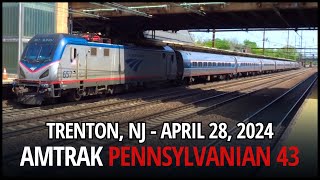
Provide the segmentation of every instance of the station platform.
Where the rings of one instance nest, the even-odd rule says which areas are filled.
[[[14,82],[12,81],[16,78],[9,78],[6,80],[2,80],[2,85],[10,85]]]
[[[8,79],[2,79],[2,85],[10,85],[14,82],[12,81],[17,78],[17,74],[10,74],[9,72],[8,77]]]
[[[8,79],[2,79],[2,99],[7,99],[11,97],[12,97],[12,85],[13,81],[17,78],[17,74],[8,74]]]
[[[272,158],[275,158],[272,161],[271,167],[262,168],[258,176],[262,176],[293,177],[312,177],[319,176],[318,171],[318,80],[312,88],[310,93],[305,100],[297,112],[294,118],[289,125],[272,153]],[[299,162],[297,166],[293,167],[285,167],[281,165],[283,164],[276,163],[276,158],[282,146],[290,147],[291,146],[296,146],[299,150],[298,154]],[[287,157],[290,162],[295,161],[290,157],[293,152],[288,150],[287,153]]]

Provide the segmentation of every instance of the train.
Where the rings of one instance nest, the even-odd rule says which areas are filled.
[[[239,56],[180,50],[169,46],[153,47],[143,47],[131,45],[124,45],[90,42],[79,36],[67,34],[37,34],[27,44],[18,63],[18,77],[13,84],[13,91],[16,95],[19,103],[31,105],[40,105],[45,101],[54,100],[61,97],[65,98],[71,101],[78,101],[83,97],[93,95],[100,95],[113,94],[127,90],[132,87],[143,86],[149,83],[162,82],[171,82],[177,84],[192,82],[203,79],[208,80],[216,78],[231,78],[239,76],[252,75],[285,70],[299,68],[299,64],[295,62],[285,61],[274,59],[269,59]]]

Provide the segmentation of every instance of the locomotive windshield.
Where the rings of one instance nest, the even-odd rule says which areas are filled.
[[[36,43],[29,43],[24,51],[22,56],[21,61],[30,63],[31,64],[36,64],[41,63],[53,61],[52,60],[55,48],[55,46],[54,44],[44,43],[40,43],[34,42]]]

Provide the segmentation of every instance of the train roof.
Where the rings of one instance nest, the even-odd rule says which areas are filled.
[[[147,49],[145,50],[151,49],[155,50],[154,49],[174,52],[172,48],[168,46],[158,46],[146,47],[134,45],[127,45],[113,44],[105,43],[91,42],[80,36],[76,35],[67,34],[61,33],[58,33],[54,34],[38,34],[33,37],[29,42],[31,43],[34,42],[53,43],[57,44],[60,41],[64,41],[63,45],[64,44],[71,44],[84,45],[98,47],[116,48],[135,49]]]
[[[29,42],[59,42],[61,39],[66,38],[79,42],[88,42],[85,39],[79,36],[67,34],[60,33],[56,33],[54,34],[38,34],[33,37]]]
[[[172,48],[178,50],[192,51],[195,52],[203,52],[220,54],[225,55],[231,55],[247,57],[266,59],[277,60],[287,61],[294,62],[293,60],[282,58],[271,57],[267,56],[248,53],[244,53],[231,51],[227,50],[223,50],[215,48],[206,47],[190,45],[185,44],[181,43],[177,43],[164,41],[162,42],[152,42],[151,41],[152,45],[156,45],[161,46],[163,50],[171,51],[171,49]],[[84,38],[80,36],[76,35],[67,34],[61,33],[57,33],[53,34],[39,34],[34,36],[29,42],[47,42],[58,43],[60,40],[65,39],[67,40],[67,43],[71,43],[85,45],[101,47],[116,48],[141,48],[143,47],[135,46],[129,46],[114,44],[103,43],[89,42]],[[138,42],[142,44],[148,45],[151,42],[147,42],[145,41],[143,42]],[[167,48],[170,46],[171,48]]]
[[[256,58],[274,60],[279,60],[283,61],[296,62],[290,59],[280,58],[267,56],[254,54],[248,53],[237,52],[233,51],[220,49],[207,47],[190,45],[180,44],[182,43],[177,44],[177,43],[166,42],[167,44],[175,49],[180,50],[192,51],[203,52],[221,54],[226,55],[230,55],[246,57]]]
[[[248,53],[237,52],[233,51],[220,49],[208,47],[192,45],[183,43],[180,43],[168,41],[163,41],[153,40],[147,39],[149,40],[138,40],[137,43],[143,44],[147,46],[147,45],[151,44],[153,45],[164,46],[166,45],[171,47],[176,50],[180,50],[198,52],[203,52],[219,54],[228,55],[240,56],[247,57],[264,59],[277,60],[288,61],[293,62],[297,62],[290,59],[280,58],[267,56],[254,54]]]

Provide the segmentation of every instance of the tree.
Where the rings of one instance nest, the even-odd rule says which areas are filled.
[[[283,48],[279,49],[277,49],[275,53],[275,57],[288,58],[288,59],[297,60],[299,58],[299,54],[296,49],[292,46],[284,46]]]
[[[219,39],[215,39],[215,46],[213,47],[220,49],[226,49],[226,50],[230,49],[230,42],[228,40],[222,39],[224,40]],[[201,46],[212,47],[212,41],[210,40],[206,40],[204,41],[197,41],[196,44]]]
[[[234,39],[232,40],[221,39],[217,38],[216,40],[215,38],[215,48],[229,50],[232,48],[243,48],[243,46],[244,46],[251,49],[251,53],[254,54],[263,55],[271,57],[286,58],[290,59],[295,60],[299,59],[299,54],[296,49],[292,46],[286,46],[280,49],[265,49],[263,54],[263,49],[258,47],[257,43],[252,41],[246,40],[242,43],[238,43],[238,41]],[[210,40],[200,40],[195,43],[201,46],[213,47],[212,46],[212,41]]]
[[[257,42],[253,42],[248,40],[244,40],[244,42],[243,42],[245,46],[249,47],[250,48],[258,48],[257,44],[255,43]]]
[[[253,42],[248,40],[244,40],[244,42],[243,42],[246,47],[250,48],[252,53],[254,54],[258,54],[262,55],[263,54],[263,50],[261,49],[255,49],[259,47],[257,46],[256,42]]]
[[[229,50],[231,46],[230,45],[230,41],[224,39],[222,40],[217,38],[215,41],[215,48]]]

